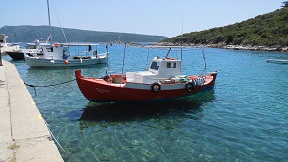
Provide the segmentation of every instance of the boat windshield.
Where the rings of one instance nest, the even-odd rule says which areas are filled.
[[[153,61],[150,67],[150,69],[158,70],[159,66],[157,62]]]
[[[27,49],[36,49],[36,45],[29,45],[28,44]]]

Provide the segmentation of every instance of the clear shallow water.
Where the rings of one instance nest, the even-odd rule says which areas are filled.
[[[81,161],[225,161],[288,161],[288,79],[287,75],[288,65],[266,63],[266,59],[275,58],[288,59],[288,53],[239,51],[206,48],[205,51],[208,71],[218,70],[219,72],[216,82],[216,90],[198,94],[188,98],[152,103],[89,103],[80,92],[75,81],[63,85],[46,88],[36,88],[37,96],[32,88],[28,88],[38,108],[50,126],[52,132],[64,149]],[[7,55],[3,58],[15,64],[24,82],[35,85],[49,85],[74,79],[74,70],[79,68],[61,69],[31,69],[22,61],[14,62]],[[109,64],[83,68],[83,75],[91,77],[102,77],[105,73],[105,66],[109,68],[109,73],[121,73],[124,47],[115,45],[109,48],[110,53]],[[136,71],[145,69],[146,67],[148,49],[133,47],[127,47],[124,71]],[[204,67],[203,58],[201,49],[193,48],[183,53],[183,74],[198,74],[202,72]],[[149,49],[149,62],[155,55],[164,56],[168,50],[161,50]],[[75,160],[60,150],[65,161],[75,161]],[[105,51],[104,45],[100,46],[99,51]],[[178,59],[181,53],[177,52]]]

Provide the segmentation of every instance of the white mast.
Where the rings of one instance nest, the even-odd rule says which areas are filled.
[[[49,0],[47,0],[48,16],[49,25],[50,33],[49,39],[50,37],[50,42],[52,42],[52,36],[51,35],[52,31],[51,27],[50,14],[49,4]]]

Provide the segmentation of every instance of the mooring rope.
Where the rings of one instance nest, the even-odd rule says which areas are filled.
[[[28,84],[24,82],[25,85],[30,87],[34,88],[35,95],[37,96],[36,89],[36,87],[49,87],[56,86],[68,83],[76,80],[77,79],[73,79],[71,80],[59,83],[53,84],[48,85],[40,86],[29,84]]]
[[[44,117],[42,115],[42,118],[47,127],[50,134],[52,138],[61,149],[62,151],[77,161],[81,161],[73,156],[62,147],[53,134],[49,127],[49,125],[46,121]]]

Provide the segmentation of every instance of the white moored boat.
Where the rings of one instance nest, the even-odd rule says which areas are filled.
[[[94,51],[92,55],[92,45],[95,46],[99,45],[97,44],[91,44],[61,43],[56,43],[51,46],[52,47],[47,48],[43,46],[41,49],[43,54],[44,55],[30,54],[25,54],[25,59],[27,64],[31,67],[69,67],[82,66],[95,65],[101,63],[108,63],[108,52],[101,54],[97,54],[97,47]],[[87,50],[83,51],[78,50],[76,54],[71,54],[70,56],[70,51],[73,51],[68,49],[73,47],[77,49],[84,48],[86,45]]]
[[[11,50],[5,52],[14,60],[24,60],[25,58],[24,54],[31,54],[33,53],[39,55],[43,55],[43,50],[42,52],[41,47],[45,46],[46,48],[51,47],[51,45],[49,41],[39,41],[37,38],[35,41],[31,43],[27,43],[25,47],[27,48],[21,48],[17,50]]]
[[[97,46],[99,44],[67,43],[55,43],[49,47],[45,46],[40,46],[40,50],[43,55],[40,55],[40,56],[36,53],[26,53],[25,56],[26,63],[31,67],[67,67],[82,66],[95,65],[101,63],[108,63],[108,50],[106,53],[100,54],[97,53]],[[49,26],[51,28],[50,17],[49,4],[49,0],[47,0],[47,2]],[[52,42],[51,30],[50,28],[50,35],[48,38],[49,42]],[[70,47],[75,47],[75,53],[70,53],[72,50],[71,51]],[[96,48],[92,55],[92,46],[96,46]],[[65,34],[63,33],[64,35],[67,42],[67,40]],[[86,46],[86,50],[82,50],[85,48]],[[106,49],[108,49],[107,47],[106,45]]]
[[[2,53],[6,53],[6,51],[15,51],[20,50],[20,46],[18,45],[14,45],[10,43],[8,43],[6,42],[6,38],[8,38],[8,37],[4,35],[6,34],[0,34],[0,54]]]
[[[265,62],[273,63],[284,64],[288,64],[288,60],[282,59],[269,59]]]

